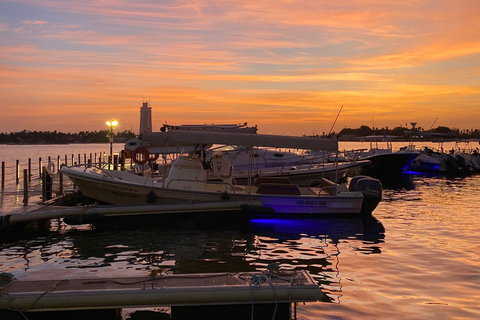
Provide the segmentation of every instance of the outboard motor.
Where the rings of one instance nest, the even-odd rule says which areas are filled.
[[[445,164],[447,169],[447,173],[452,174],[458,174],[459,168],[457,162],[453,156],[449,154],[446,154],[445,157]]]
[[[468,175],[472,174],[473,172],[473,166],[468,162],[464,156],[458,154],[458,155],[455,156],[455,159],[459,167],[460,168],[461,168],[463,174]]]
[[[364,197],[362,205],[362,214],[371,214],[373,210],[377,207],[382,198],[382,191],[383,189],[380,180],[376,179],[366,176],[360,175],[352,178],[349,185],[349,191],[361,191]]]

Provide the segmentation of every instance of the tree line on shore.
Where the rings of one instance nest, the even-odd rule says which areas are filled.
[[[47,131],[34,131],[24,130],[20,132],[0,133],[0,143],[7,144],[53,144],[76,143],[108,143],[111,132],[109,130],[91,131],[81,131],[78,133],[66,133],[54,131],[53,132]],[[137,135],[129,130],[125,130],[125,131],[113,133],[114,139],[121,141],[130,139],[136,137]]]
[[[111,132],[109,130],[91,131],[81,131],[77,133],[66,133],[54,131],[34,131],[24,130],[20,132],[0,133],[0,143],[5,144],[52,144],[75,143],[108,143]],[[338,133],[332,133],[332,136],[355,136],[360,137],[374,135],[383,135],[396,136],[400,138],[409,138],[408,132],[413,130],[405,127],[396,127],[390,130],[388,127],[382,128],[373,128],[363,125],[359,128],[354,129],[348,128],[344,128]],[[463,139],[480,138],[480,130],[476,129],[464,130],[441,126],[428,131],[429,132],[438,134],[449,135],[453,138]],[[138,135],[129,130],[113,133],[114,139],[120,142],[136,137]],[[420,132],[426,132],[419,126],[415,131]]]
[[[480,130],[476,129],[471,129],[461,130],[457,128],[451,128],[443,126],[440,126],[434,129],[426,130],[420,127],[416,128],[413,130],[406,127],[396,127],[390,130],[388,127],[382,128],[373,128],[363,125],[361,127],[356,129],[346,128],[342,129],[336,136],[348,136],[346,135],[361,137],[375,135],[381,135],[396,136],[400,138],[409,138],[413,137],[421,139],[423,134],[425,138],[431,138],[435,134],[442,136],[460,139],[467,139],[480,138]],[[428,131],[429,135],[426,134]]]

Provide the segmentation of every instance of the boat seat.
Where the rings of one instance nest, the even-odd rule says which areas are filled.
[[[291,185],[292,184],[289,178],[285,177],[259,177],[255,179],[254,186],[259,186],[263,183],[268,183],[283,184],[287,184]]]
[[[286,195],[299,195],[301,194],[299,189],[297,185],[293,184],[288,184],[268,183],[261,183],[258,187],[256,194],[265,194]]]
[[[233,174],[233,167],[228,161],[221,157],[216,157],[218,158],[212,158],[211,161],[211,167],[213,176],[221,178],[230,178]]]

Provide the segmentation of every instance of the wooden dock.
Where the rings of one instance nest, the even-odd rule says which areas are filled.
[[[295,303],[321,300],[323,295],[319,287],[307,271],[279,271],[273,272],[226,273],[162,275],[141,277],[74,279],[60,279],[29,281],[19,280],[6,276],[0,277],[0,319],[14,319],[20,313],[29,319],[47,315],[49,319],[54,318],[55,313],[65,315],[71,320],[75,311],[89,311],[93,316],[97,312],[102,313],[102,319],[115,319],[122,308],[138,308],[167,306],[172,308],[172,319],[201,319],[200,314],[208,315],[208,319],[219,319],[222,312],[228,313],[228,319],[249,319],[253,311],[261,320],[258,312],[267,310],[267,319],[291,319],[291,308]],[[110,311],[110,318],[104,311]],[[288,315],[288,318],[278,317]],[[271,314],[277,311],[278,315]]]
[[[38,205],[35,207],[23,208],[16,211],[5,213],[0,213],[0,230],[13,226],[17,226],[35,222],[45,223],[52,219],[63,219],[64,222],[70,225],[75,225],[106,222],[109,219],[118,219],[123,218],[132,220],[149,219],[153,216],[177,215],[182,214],[196,214],[205,219],[218,218],[223,217],[226,219],[243,218],[245,220],[250,217],[249,208],[252,208],[253,201],[248,202],[232,200],[222,200],[213,202],[169,203],[162,204],[158,203],[152,204],[116,205],[69,206],[58,206]],[[260,202],[256,203],[257,208],[261,206]]]

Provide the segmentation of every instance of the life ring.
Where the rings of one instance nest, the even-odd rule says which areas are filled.
[[[136,148],[132,153],[132,155],[133,161],[137,164],[142,165],[150,161],[154,161],[158,159],[159,158],[159,154],[155,154],[151,155],[149,154],[148,150],[142,147],[138,147],[140,148]],[[141,161],[138,156],[140,154],[142,154],[141,159]]]

